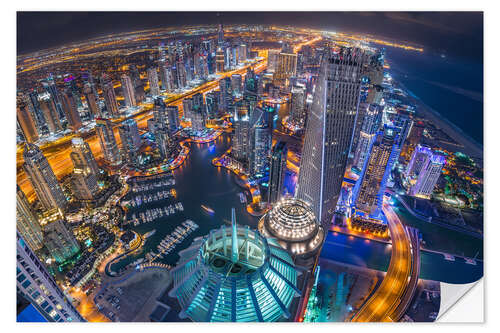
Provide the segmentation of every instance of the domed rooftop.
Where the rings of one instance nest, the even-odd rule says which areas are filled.
[[[290,317],[289,307],[294,297],[300,295],[297,285],[297,273],[292,258],[275,240],[268,240],[258,232],[245,227],[236,226],[233,213],[233,228],[227,228],[224,224],[219,230],[212,230],[209,235],[196,239],[189,248],[181,251],[179,263],[172,271],[174,285],[169,295],[177,298],[182,308],[180,318],[189,317],[192,321],[203,322],[240,322],[275,321]]]
[[[267,237],[271,237],[276,238],[281,245],[294,255],[308,253],[317,249],[323,240],[324,232],[309,205],[305,202],[296,198],[284,198],[275,204],[273,208],[259,220],[259,231]]]

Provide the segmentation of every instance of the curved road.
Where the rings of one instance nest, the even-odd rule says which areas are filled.
[[[412,271],[412,254],[410,238],[405,228],[390,206],[384,203],[383,207],[383,211],[387,219],[392,242],[392,253],[388,271],[381,284],[375,292],[354,316],[351,321],[358,322],[388,322],[400,320],[394,316],[394,315],[404,296],[408,287],[409,281]]]

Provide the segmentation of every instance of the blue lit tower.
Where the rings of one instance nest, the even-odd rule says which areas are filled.
[[[346,166],[359,104],[361,80],[361,71],[366,57],[360,50],[343,48],[339,53],[327,53],[323,55],[320,67],[320,73],[314,89],[312,106],[306,127],[304,148],[301,161],[297,192],[296,197],[312,204],[313,213],[324,225],[329,226],[337,203]]]
[[[190,247],[180,252],[179,264],[171,271],[174,285],[169,293],[170,297],[176,297],[182,308],[179,317],[183,318],[187,317],[196,322],[264,322],[281,321],[291,317],[289,309],[293,298],[300,295],[297,285],[297,272],[291,256],[273,239],[267,239],[258,232],[246,227],[237,226],[233,211],[231,228],[227,228],[223,225],[220,229],[212,230],[209,235],[194,240]]]
[[[102,92],[108,115],[112,117],[119,117],[119,108],[114,89],[113,81],[111,77],[107,74],[103,74],[100,81],[101,81]]]
[[[363,168],[365,161],[369,154],[370,147],[374,137],[380,126],[381,114],[382,116],[381,107],[376,104],[369,104],[366,109],[360,130],[359,135],[357,146],[354,157],[353,164],[356,167],[360,170]]]
[[[353,202],[357,210],[365,213],[373,218],[379,218],[380,216],[386,184],[392,168],[392,164],[395,159],[394,157],[397,152],[397,145],[398,135],[393,127],[384,126],[384,130],[377,133],[372,142],[369,156],[366,160],[361,174],[353,190]]]
[[[16,241],[17,250],[16,257],[17,259],[16,264],[17,268],[16,272],[17,292],[29,301],[48,321],[55,322],[84,322],[85,320],[74,307],[71,302],[61,290],[46,268],[44,264],[40,262],[31,248],[19,233],[17,233]]]

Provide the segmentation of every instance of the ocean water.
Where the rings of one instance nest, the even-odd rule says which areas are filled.
[[[419,98],[426,104],[438,112],[445,118],[454,124],[479,144],[483,145],[483,62],[473,62],[436,54],[429,51],[421,53],[386,47],[386,58],[390,66],[390,71],[397,80],[403,83],[410,92]]]

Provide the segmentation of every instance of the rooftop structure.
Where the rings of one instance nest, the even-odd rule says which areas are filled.
[[[274,239],[267,239],[258,232],[245,227],[236,226],[234,208],[232,214],[232,228],[221,227],[203,238],[197,238],[189,248],[181,252],[178,266],[172,270],[174,286],[169,295],[177,298],[182,308],[179,317],[184,318],[189,317],[192,321],[223,322],[266,322],[283,320],[285,318],[291,318],[289,307],[294,297],[301,293],[297,288],[297,273],[291,257]]]
[[[267,214],[263,216],[259,222],[259,231],[267,237],[276,238],[279,244],[289,252],[294,258],[297,264],[308,266],[308,261],[303,260],[313,257],[319,248],[324,238],[324,231],[314,214],[310,205],[300,199],[294,198],[284,198],[276,203],[272,209]]]

